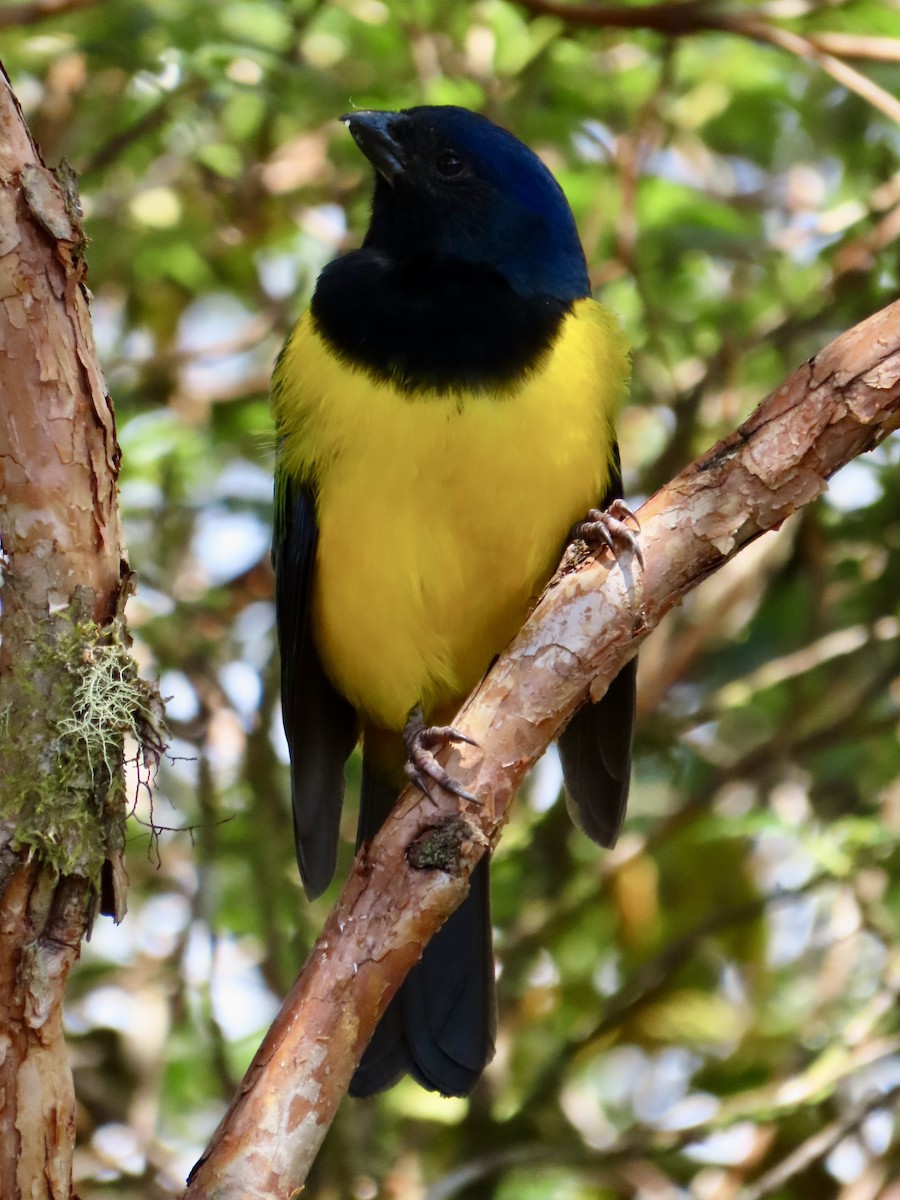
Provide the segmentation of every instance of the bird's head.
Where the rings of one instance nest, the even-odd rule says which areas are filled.
[[[589,294],[589,285],[585,261],[571,210],[559,185],[541,160],[513,135],[476,113],[454,106],[424,106],[398,112],[358,111],[342,117],[356,142],[377,172],[371,219],[365,245],[400,262],[458,261],[495,270],[518,294],[527,297],[549,296],[566,302]]]

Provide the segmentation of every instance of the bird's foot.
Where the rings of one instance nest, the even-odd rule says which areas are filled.
[[[635,531],[640,532],[640,524],[634,512],[620,499],[615,499],[606,510],[590,509],[585,518],[574,527],[572,537],[581,539],[594,546],[598,545],[608,547],[616,561],[623,550],[629,550],[643,569],[644,563],[641,548]],[[635,530],[630,529],[628,523],[633,523]]]
[[[433,781],[460,798],[472,802],[477,802],[477,798],[461,786],[436,760],[434,752],[451,744],[462,743],[474,746],[479,745],[472,738],[449,726],[429,726],[425,724],[422,707],[417,707],[410,714],[403,732],[407,755],[407,761],[404,769],[407,776],[422,792],[431,797],[429,783]]]

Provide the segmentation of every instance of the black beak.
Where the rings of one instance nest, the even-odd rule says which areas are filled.
[[[391,132],[391,127],[398,114],[391,112],[368,110],[362,110],[344,115],[340,119],[348,128],[360,149],[382,177],[391,185],[397,178],[405,174],[406,166],[402,149]]]

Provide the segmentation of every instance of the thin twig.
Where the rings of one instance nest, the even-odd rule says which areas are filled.
[[[572,1062],[606,1040],[614,1032],[633,1020],[638,1013],[654,1002],[709,938],[722,934],[742,924],[759,918],[771,907],[794,901],[817,890],[833,878],[824,872],[815,876],[798,888],[756,897],[738,906],[712,913],[665,947],[637,969],[616,992],[605,1000],[603,1017],[588,1032],[565,1046],[561,1052],[544,1070],[529,1088],[530,1098],[557,1093],[562,1078]]]
[[[825,1157],[846,1137],[860,1126],[868,1115],[878,1109],[889,1109],[900,1096],[900,1083],[889,1090],[870,1092],[844,1115],[810,1137],[754,1184],[741,1192],[739,1200],[763,1200],[780,1189],[791,1180]]]
[[[843,32],[824,32],[806,34],[807,39],[817,50],[843,58],[857,58],[883,62],[900,62],[900,39],[888,37],[860,35]]]
[[[465,1166],[450,1172],[431,1186],[425,1194],[424,1200],[449,1200],[464,1189],[509,1168],[530,1163],[563,1164],[574,1170],[585,1170],[635,1159],[654,1160],[682,1151],[715,1132],[720,1132],[744,1121],[771,1119],[773,1106],[760,1092],[744,1094],[760,1109],[756,1117],[741,1095],[732,1098],[717,1117],[676,1130],[644,1129],[622,1136],[613,1144],[596,1153],[579,1148],[522,1141],[470,1160]],[[750,1188],[741,1193],[739,1200],[760,1200],[823,1157],[845,1136],[853,1132],[872,1111],[890,1107],[900,1093],[900,1085],[887,1091],[869,1094],[846,1115],[812,1137]],[[863,1056],[862,1061],[853,1061],[849,1069],[830,1078],[831,1089],[844,1082],[857,1072],[897,1054],[896,1040],[882,1043],[872,1056]],[[806,1105],[818,1107],[823,1097],[819,1089],[788,1105],[775,1105],[776,1109],[797,1111]],[[788,1093],[795,1078],[777,1084],[782,1092]]]
[[[206,82],[192,76],[168,92],[162,93],[159,100],[128,126],[115,132],[93,152],[90,158],[79,166],[79,176],[84,180],[104,170],[119,158],[133,144],[164,124],[171,116],[173,106],[181,100],[198,100],[206,86]]]
[[[759,13],[722,10],[711,0],[682,0],[678,3],[628,6],[566,3],[555,0],[518,0],[531,13],[556,16],[570,24],[603,28],[645,29],[673,37],[683,37],[706,32],[728,33],[768,44],[815,63],[830,76],[900,125],[900,103],[890,93],[849,65],[838,54],[892,62],[900,61],[900,39],[861,37],[827,32],[806,36],[785,29],[772,23]]]
[[[900,124],[900,101],[883,88],[833,54],[823,52],[808,38],[766,22],[735,17],[727,23],[731,32],[763,42],[784,50],[796,56],[813,62],[843,86],[859,96],[894,122]]]

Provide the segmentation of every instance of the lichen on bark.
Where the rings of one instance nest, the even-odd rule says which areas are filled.
[[[77,595],[68,607],[48,615],[26,648],[21,646],[10,671],[0,677],[0,820],[13,827],[11,848],[30,857],[36,855],[59,875],[78,874],[96,883],[106,858],[122,850],[127,805],[123,766],[126,737],[132,737],[145,759],[158,743],[157,701],[153,689],[140,679],[129,649],[124,625],[119,618],[102,628],[91,616],[87,598]]]

